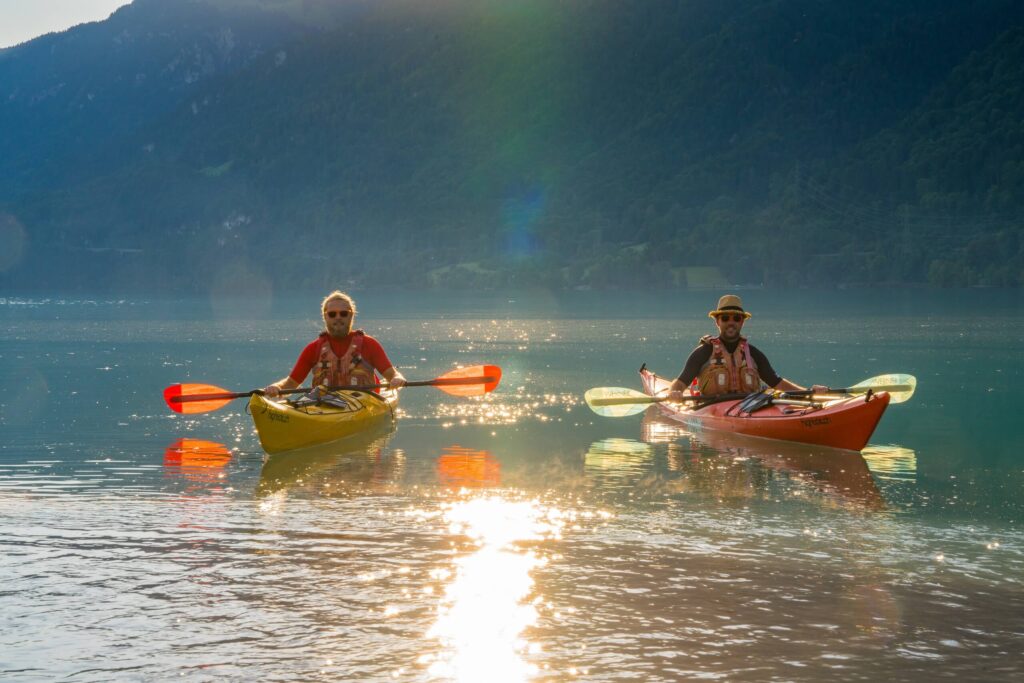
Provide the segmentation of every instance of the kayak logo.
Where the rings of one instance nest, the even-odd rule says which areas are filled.
[[[817,417],[815,418],[801,419],[801,423],[808,428],[812,428],[826,425],[831,424],[831,419],[828,417]]]
[[[272,421],[277,421],[285,423],[289,422],[291,420],[287,414],[279,413],[272,411],[268,411],[267,417]]]

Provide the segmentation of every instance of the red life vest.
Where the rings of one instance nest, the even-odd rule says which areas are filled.
[[[340,358],[333,350],[328,332],[322,332],[319,337],[320,345],[319,360],[313,369],[313,386],[325,385],[332,386],[356,385],[363,386],[377,384],[377,378],[373,367],[362,358],[362,348],[365,334],[362,330],[356,330],[353,334],[347,350]]]
[[[712,354],[708,361],[703,365],[698,377],[698,384],[701,394],[708,395],[731,393],[748,393],[760,390],[761,384],[756,365],[752,357],[747,339],[741,336],[734,353],[729,353],[719,337],[706,336],[701,338],[701,342],[712,346]]]

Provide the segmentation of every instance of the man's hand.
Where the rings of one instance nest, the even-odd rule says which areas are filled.
[[[398,389],[404,387],[408,381],[402,375],[395,373],[397,374],[388,381],[389,389]]]
[[[829,387],[824,385],[816,384],[810,387],[812,394],[825,394],[829,392]]]
[[[280,394],[280,388],[275,384],[270,384],[263,389],[264,395],[271,398],[277,398]]]

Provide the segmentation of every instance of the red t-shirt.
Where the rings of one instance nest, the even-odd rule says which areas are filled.
[[[291,379],[301,385],[304,380],[319,360],[320,350],[320,339],[318,338],[304,348],[290,374]],[[364,335],[361,353],[363,359],[371,365],[382,376],[392,365],[384,350],[378,341],[369,335]],[[329,339],[333,352],[340,357],[346,354],[355,332],[348,334],[342,341],[329,336]]]

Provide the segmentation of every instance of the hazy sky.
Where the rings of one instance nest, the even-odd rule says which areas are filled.
[[[26,41],[49,32],[60,31],[81,23],[106,19],[114,10],[123,5],[130,4],[130,0],[0,0],[0,48],[7,47]]]

